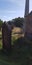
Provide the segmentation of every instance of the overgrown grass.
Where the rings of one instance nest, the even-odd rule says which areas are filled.
[[[25,45],[27,44],[23,45],[22,44],[21,48],[16,49],[14,48],[11,53],[10,55],[7,55],[0,52],[0,63],[3,64],[1,63],[8,65],[32,65],[31,62],[32,64],[32,45],[31,44],[27,45],[29,44]]]
[[[2,48],[2,39],[0,39],[0,65],[32,65],[32,44],[31,44],[32,42],[27,40],[27,39],[24,39],[24,40],[21,39],[20,41],[20,38],[16,40],[17,42],[16,43],[19,44],[19,47],[18,48],[15,48],[16,44],[15,45],[13,49],[11,49],[12,51],[10,51],[10,54],[7,54],[1,51]],[[13,43],[15,41],[15,38],[13,38]],[[22,45],[20,45],[20,42]],[[24,41],[22,42],[22,41]],[[25,42],[23,43],[23,42]],[[2,36],[2,35],[1,35]],[[21,47],[20,47],[21,46]]]
[[[2,44],[3,46],[2,42],[2,39],[0,39],[0,49],[2,49]]]
[[[2,49],[2,31],[0,31],[0,49]]]

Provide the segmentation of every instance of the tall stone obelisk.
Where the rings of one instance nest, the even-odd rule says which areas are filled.
[[[26,0],[25,7],[25,15],[24,16],[28,15],[29,11],[29,0]]]
[[[25,9],[24,18],[25,20],[23,26],[24,31],[24,35],[25,37],[26,27],[26,16],[28,15],[29,11],[29,0],[25,0]]]

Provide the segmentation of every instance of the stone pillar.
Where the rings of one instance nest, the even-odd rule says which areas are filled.
[[[11,33],[12,29],[10,29],[10,27],[6,24],[8,23],[4,23],[2,27],[2,37],[3,45],[3,49],[9,51],[11,50]]]
[[[24,16],[28,15],[29,11],[29,0],[26,0],[25,7],[25,15]]]

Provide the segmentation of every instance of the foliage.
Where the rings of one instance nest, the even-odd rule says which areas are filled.
[[[13,48],[11,54],[7,55],[4,53],[0,51],[0,65],[32,65],[32,44],[30,43],[31,44],[27,43],[26,45],[26,41],[24,44],[21,42],[21,44],[22,44],[24,45],[21,45],[21,47],[17,48],[18,49]],[[20,45],[20,42],[19,41],[19,45]],[[18,38],[18,42],[19,40]],[[17,42],[17,44],[18,44],[18,43]]]
[[[13,19],[14,23],[17,27],[23,27],[24,19],[25,18],[21,18],[20,17]]]
[[[15,25],[17,27],[23,27],[24,19],[25,18],[21,18],[20,17],[13,19],[10,21],[8,21],[8,24],[13,25]]]
[[[0,18],[0,30],[1,30],[3,22]]]
[[[8,55],[8,54],[1,52],[1,49],[2,49],[2,40],[0,40],[0,65],[32,65],[32,44],[31,44],[32,42],[29,41],[29,42],[26,40],[26,38],[23,41],[22,38],[20,38],[14,42],[16,42],[14,48],[12,50],[11,54]],[[19,48],[17,48],[19,46]],[[0,32],[1,35],[1,32]],[[24,41],[24,44],[23,44]],[[14,39],[15,39],[15,38]],[[30,42],[30,43],[29,42]]]

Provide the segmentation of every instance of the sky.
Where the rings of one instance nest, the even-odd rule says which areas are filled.
[[[13,18],[20,17],[24,17],[25,7],[25,0],[0,0],[0,19],[4,20],[2,21],[8,20],[12,20]],[[32,0],[30,0],[29,9],[30,12],[32,9]]]

